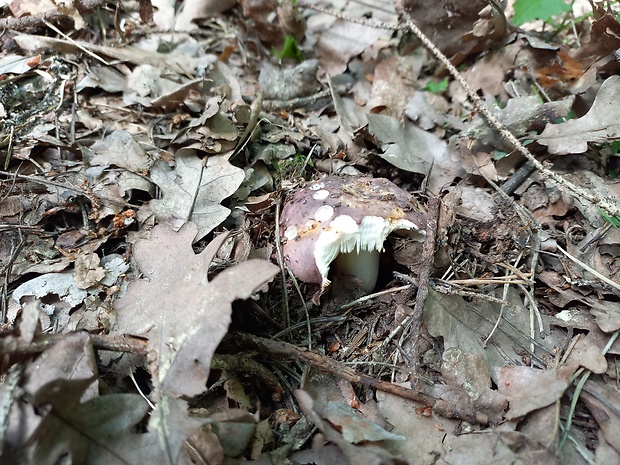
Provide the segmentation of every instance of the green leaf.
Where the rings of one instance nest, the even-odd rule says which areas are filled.
[[[427,83],[423,90],[435,93],[440,94],[446,91],[448,86],[448,80],[446,77],[445,79],[439,82],[435,82],[431,81]]]
[[[508,156],[508,152],[503,151],[499,150],[495,150],[493,154],[493,159],[496,161]]]
[[[278,60],[287,59],[294,59],[300,62],[304,62],[302,53],[294,37],[287,35],[281,52],[274,49],[274,53]]]
[[[518,0],[514,5],[515,14],[512,19],[512,22],[516,27],[535,19],[540,19],[546,22],[554,16],[557,16],[572,10],[572,6],[567,4],[562,0]]]
[[[611,217],[605,213],[602,209],[598,208],[600,213],[607,222],[611,223],[612,227],[616,227],[614,228],[620,227],[620,217],[617,216]]]

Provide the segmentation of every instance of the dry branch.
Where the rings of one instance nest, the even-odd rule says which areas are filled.
[[[339,376],[352,383],[360,384],[432,407],[434,413],[447,418],[455,418],[478,424],[488,424],[488,415],[478,411],[472,404],[461,403],[457,404],[425,394],[417,390],[409,389],[389,382],[383,381],[355,371],[345,364],[330,358],[284,342],[276,341],[244,333],[236,333],[232,336],[238,345],[255,350],[278,359],[294,360],[307,363],[319,369]]]

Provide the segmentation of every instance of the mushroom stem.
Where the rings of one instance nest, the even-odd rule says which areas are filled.
[[[362,288],[366,294],[373,292],[375,288],[379,271],[380,253],[378,250],[362,250],[358,252],[354,251],[349,253],[340,253],[336,258],[332,264],[332,268],[334,272],[343,275],[352,275],[361,281]]]

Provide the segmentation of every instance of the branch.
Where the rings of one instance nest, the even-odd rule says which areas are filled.
[[[455,418],[478,424],[487,424],[489,420],[487,415],[476,410],[473,404],[462,401],[455,403],[428,395],[417,390],[410,389],[388,382],[377,379],[357,372],[343,363],[285,342],[275,341],[245,333],[229,334],[237,343],[243,346],[272,356],[280,361],[284,358],[290,360],[297,360],[311,365],[325,371],[339,376],[352,383],[360,384],[432,407],[434,413],[447,418]]]

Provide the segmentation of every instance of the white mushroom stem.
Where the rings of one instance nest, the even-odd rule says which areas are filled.
[[[380,253],[378,250],[361,250],[348,253],[340,253],[336,258],[332,264],[332,268],[333,272],[342,275],[353,275],[361,281],[364,292],[368,294],[373,292],[375,288],[379,271]]]

